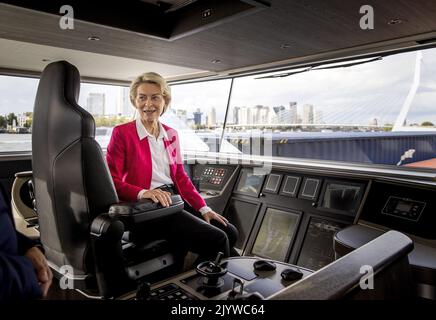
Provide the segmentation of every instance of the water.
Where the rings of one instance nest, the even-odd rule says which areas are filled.
[[[15,134],[1,133],[0,136],[0,152],[9,152],[26,151],[30,151],[31,149],[31,134]]]
[[[26,152],[31,151],[31,134],[16,134],[0,133],[0,152],[21,152],[25,151]],[[106,148],[107,144],[108,144],[110,139],[110,135],[104,135],[100,136],[96,136],[96,141],[103,147],[101,148]]]

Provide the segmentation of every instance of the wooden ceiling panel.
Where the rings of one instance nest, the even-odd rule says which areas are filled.
[[[8,5],[0,4],[0,37],[15,40],[128,58],[144,60],[216,72],[220,72],[335,51],[352,48],[358,53],[359,48],[371,43],[393,40],[398,42],[403,38],[412,36],[417,39],[423,38],[436,31],[436,1],[424,0],[369,0],[364,3],[373,6],[375,15],[375,30],[361,30],[359,26],[361,0],[272,0],[271,7],[173,41],[158,39],[142,34],[75,20],[75,30],[60,30],[59,25],[59,16],[39,12]],[[392,19],[401,19],[402,23],[393,26],[386,23]],[[101,41],[88,41],[88,36],[99,36]],[[221,63],[211,63],[215,59],[219,59]],[[282,48],[282,44],[290,47]]]

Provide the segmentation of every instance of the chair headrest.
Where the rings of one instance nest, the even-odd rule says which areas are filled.
[[[40,86],[63,86],[63,90],[55,90],[54,92],[62,93],[69,103],[77,104],[79,96],[80,90],[80,74],[78,70],[75,66],[71,64],[66,61],[58,61],[48,64],[41,74],[40,81]]]
[[[32,131],[35,137],[31,139],[33,146],[41,149],[41,145],[47,143],[43,140],[48,136],[54,136],[50,143],[50,148],[41,152],[47,154],[55,155],[60,151],[74,141],[82,137],[94,138],[95,134],[95,123],[91,114],[77,104],[80,90],[80,74],[77,68],[73,65],[65,61],[59,61],[48,64],[43,71],[40,78],[37,94],[35,99],[34,116]]]

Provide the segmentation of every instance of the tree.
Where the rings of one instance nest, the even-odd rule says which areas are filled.
[[[33,120],[33,112],[25,112],[24,115],[28,118],[24,124],[24,127],[29,128],[31,128]]]
[[[127,117],[121,116],[94,116],[96,127],[113,127],[119,124],[125,123],[131,120]]]
[[[429,121],[425,121],[421,123],[421,126],[428,126],[432,127],[435,125],[431,122]]]
[[[9,125],[13,125],[13,121],[14,119],[16,124],[17,120],[17,116],[13,113],[9,113],[11,114],[8,114],[7,118],[7,122]]]
[[[385,123],[383,126],[383,131],[388,132],[390,132],[392,130],[393,126],[393,124],[389,123]]]
[[[26,122],[24,123],[24,127],[26,128],[30,128],[32,125],[32,119],[30,119],[26,120]]]
[[[0,128],[6,128],[7,126],[7,121],[6,117],[2,116],[0,116]]]

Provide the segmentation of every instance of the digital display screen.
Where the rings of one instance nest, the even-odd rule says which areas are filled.
[[[249,235],[258,213],[259,208],[258,204],[235,199],[234,198],[230,200],[229,207],[226,214],[227,218],[234,224],[238,231],[239,235],[235,246],[239,249],[244,249]]]
[[[289,176],[287,176],[283,187],[282,193],[286,195],[295,196],[297,189],[298,183],[300,179],[299,177]]]
[[[410,203],[403,202],[399,201],[396,207],[396,211],[397,210],[404,212],[409,212],[411,210],[412,206],[412,204]]]
[[[316,198],[317,194],[320,184],[320,180],[318,179],[309,178],[305,178],[303,182],[299,197],[308,199],[313,200]]]
[[[249,195],[252,195],[257,197],[261,189],[265,176],[263,175],[257,175],[247,170],[243,170],[237,187],[236,191],[242,193]]]
[[[322,203],[322,207],[325,208],[349,212],[354,213],[357,209],[360,203],[361,186],[351,185],[336,183],[328,182],[326,186]]]
[[[393,196],[389,196],[389,197],[382,211],[383,214],[391,215],[398,218],[410,220],[414,221],[418,221],[423,211],[426,206],[426,203],[422,201],[418,201],[406,198],[401,198]]]
[[[270,174],[268,177],[267,183],[265,189],[267,191],[273,192],[277,192],[281,178],[281,175],[275,174]]]
[[[297,228],[299,218],[298,214],[283,211],[271,208],[268,208],[263,219],[262,223],[256,238],[253,248],[251,252],[261,256],[280,261],[284,261],[292,240]]]
[[[308,228],[298,260],[297,265],[308,268],[313,270],[317,270],[334,261],[333,237],[336,232],[340,230],[345,226],[344,224],[317,218],[311,218]]]

